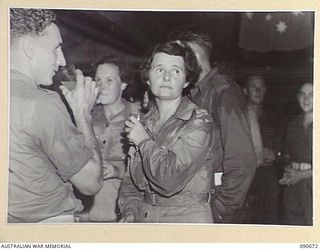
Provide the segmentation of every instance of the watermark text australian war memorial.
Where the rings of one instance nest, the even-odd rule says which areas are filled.
[[[1,249],[71,249],[71,245],[66,243],[67,244],[59,243],[44,243],[46,244],[38,243],[2,243],[1,245]]]

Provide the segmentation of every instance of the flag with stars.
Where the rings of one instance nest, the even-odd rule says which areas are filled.
[[[302,49],[312,45],[313,43],[314,12],[308,11],[297,11],[295,12],[247,12],[242,14],[240,30],[239,45],[242,48],[252,51],[261,52],[265,52],[274,50],[279,51],[288,51]]]

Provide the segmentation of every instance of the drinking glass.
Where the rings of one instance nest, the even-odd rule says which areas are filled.
[[[140,123],[141,119],[141,115],[139,114],[134,113],[130,113],[129,117],[132,116],[134,116]],[[128,138],[129,145],[134,147],[137,151],[139,150],[137,146],[129,139]]]
[[[74,64],[73,63],[69,63],[64,66],[61,66],[58,71],[57,73],[60,81],[62,85],[66,87],[69,91],[72,91],[74,89],[75,89],[77,83],[76,80],[76,68]]]

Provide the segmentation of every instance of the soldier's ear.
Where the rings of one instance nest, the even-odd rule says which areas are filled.
[[[148,79],[146,82],[149,87],[150,85],[150,81]]]
[[[126,89],[128,85],[127,83],[123,82],[121,84],[121,89],[122,91]]]
[[[183,86],[183,88],[187,88],[185,87],[189,86],[189,82],[185,82]]]
[[[29,36],[24,36],[26,37],[23,37],[21,42],[22,44],[22,50],[24,54],[27,58],[32,59],[34,56],[35,52],[37,48],[35,39]]]

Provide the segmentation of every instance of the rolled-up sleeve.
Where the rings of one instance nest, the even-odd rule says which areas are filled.
[[[91,149],[86,146],[84,135],[74,126],[65,108],[57,96],[53,96],[53,93],[41,98],[47,97],[46,100],[41,102],[41,106],[35,104],[31,124],[33,124],[33,130],[36,131],[37,138],[35,139],[45,154],[56,168],[57,174],[65,181],[69,180],[70,178],[84,167],[93,155]]]

